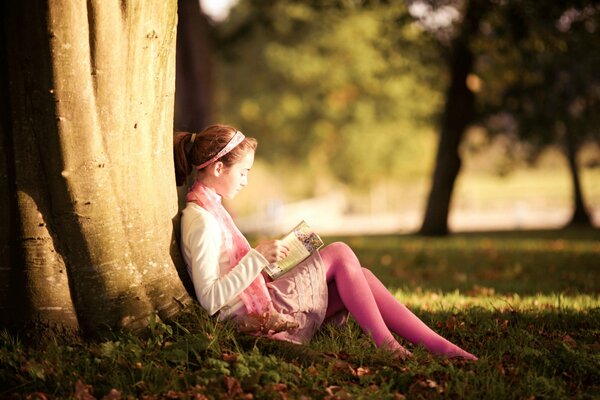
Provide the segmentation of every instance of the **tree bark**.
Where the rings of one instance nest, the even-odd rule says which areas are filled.
[[[178,7],[179,23],[177,35],[175,118],[175,130],[180,131],[199,132],[212,121],[213,98],[212,93],[212,64],[209,34],[210,27],[206,16],[202,11],[198,0],[178,0]]]
[[[172,164],[172,134],[175,66],[176,6],[175,1],[122,1],[118,2],[53,0],[46,2],[9,2],[3,6],[3,62],[6,73],[2,75],[2,83],[8,90],[2,101],[3,118],[0,157],[0,206],[10,222],[0,228],[0,253],[0,273],[11,281],[10,287],[0,286],[0,323],[21,325],[39,321],[52,323],[94,334],[106,327],[124,327],[135,330],[146,326],[148,314],[156,313],[163,319],[173,315],[189,298],[177,274],[178,253],[173,233],[173,220],[178,212]]]
[[[209,36],[210,26],[207,16],[203,13],[199,0],[178,0],[178,22],[177,37],[175,111],[174,120],[175,131],[199,132],[212,122],[213,104],[213,96],[212,77],[213,71],[211,42]],[[193,174],[188,179],[188,185],[182,185],[177,189],[179,208],[184,208],[188,186],[193,183]],[[186,282],[190,291],[191,282]]]
[[[572,185],[574,212],[567,226],[592,226],[591,218],[585,206],[580,180],[576,157],[577,155],[577,147],[572,133],[567,129],[566,136],[566,153],[571,177]]]
[[[463,21],[458,34],[452,42],[450,64],[449,62],[450,83],[446,93],[446,100],[440,126],[440,133],[432,182],[423,223],[419,233],[423,235],[446,235],[448,231],[448,217],[454,184],[461,167],[459,148],[466,127],[471,123],[474,116],[474,95],[466,84],[467,76],[473,71],[474,56],[470,47],[472,39],[477,33],[480,21],[487,7],[487,0],[471,0],[467,2]]]

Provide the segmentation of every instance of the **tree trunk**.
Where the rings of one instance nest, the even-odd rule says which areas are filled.
[[[172,155],[172,139],[176,22],[176,1],[80,1],[54,0],[46,2],[8,2],[2,5],[2,120],[0,152],[0,208],[8,223],[0,226],[0,272],[3,284],[0,288],[0,325],[25,324],[39,321],[48,322],[94,334],[106,327],[143,328],[150,313],[166,318],[177,312],[180,304],[190,301],[174,267],[180,260],[173,232],[177,208]]]
[[[574,209],[573,215],[567,226],[592,226],[591,218],[585,206],[580,182],[579,171],[576,158],[577,150],[573,135],[568,129],[566,135],[566,153],[572,182]]]
[[[178,13],[179,19],[177,33],[176,82],[174,127],[176,131],[199,132],[212,122],[213,102],[212,75],[213,71],[211,46],[209,36],[210,27],[207,16],[203,13],[199,0],[178,0]],[[184,209],[188,185],[183,185],[177,189],[179,207]],[[193,183],[193,174],[188,179],[189,184]]]
[[[202,11],[198,0],[178,0],[178,8],[179,22],[177,38],[175,117],[175,129],[179,131],[199,132],[212,121],[212,65],[209,35],[210,27],[206,16]]]
[[[463,21],[458,34],[452,43],[450,66],[450,82],[446,95],[445,107],[442,115],[439,140],[434,171],[424,219],[419,233],[425,235],[446,235],[448,231],[448,218],[450,203],[455,182],[461,167],[461,161],[459,153],[459,147],[466,128],[471,122],[474,116],[474,95],[467,86],[467,76],[472,72],[474,56],[470,47],[472,37],[477,34],[480,20],[487,6],[486,0],[471,0],[467,2]]]

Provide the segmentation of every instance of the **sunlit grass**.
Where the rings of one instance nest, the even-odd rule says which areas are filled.
[[[457,312],[464,312],[471,308],[477,308],[489,311],[502,311],[529,312],[540,311],[557,313],[574,311],[583,312],[592,309],[600,309],[600,296],[588,294],[573,295],[553,294],[519,295],[519,294],[506,295],[493,295],[493,289],[484,287],[475,287],[470,295],[463,294],[458,291],[444,293],[428,291],[412,291],[408,292],[401,290],[394,291],[394,295],[402,302],[411,308],[434,312],[444,311]]]
[[[477,362],[441,359],[400,338],[401,342],[414,353],[407,361],[395,360],[390,353],[376,348],[352,318],[343,326],[328,325],[322,328],[308,346],[293,346],[238,334],[231,325],[212,318],[197,305],[189,308],[168,324],[151,318],[148,332],[143,337],[120,331],[101,340],[91,341],[51,332],[38,339],[33,331],[0,332],[0,398],[108,398],[188,399],[237,398],[328,398],[423,399],[446,398],[469,399],[541,399],[600,398],[600,262],[598,230],[579,229],[563,231],[516,232],[465,234],[444,238],[423,238],[415,236],[397,236],[326,239],[348,241],[365,265],[374,270],[395,296],[438,333],[478,356]]]

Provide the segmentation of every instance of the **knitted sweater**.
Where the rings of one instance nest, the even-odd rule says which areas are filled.
[[[181,248],[199,303],[212,315],[221,310],[220,317],[224,318],[243,305],[239,296],[261,272],[268,262],[260,253],[253,249],[248,252],[233,269],[230,268],[228,255],[224,244],[220,227],[216,219],[207,211],[197,204],[188,202],[182,213],[181,224]]]

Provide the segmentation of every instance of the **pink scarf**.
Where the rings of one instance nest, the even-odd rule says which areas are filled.
[[[186,197],[186,201],[198,204],[216,218],[220,226],[225,246],[227,250],[231,269],[235,268],[243,257],[249,252],[251,248],[247,240],[239,230],[233,221],[230,215],[223,206],[221,202],[221,198],[216,192],[197,181],[190,189]],[[249,315],[263,316],[268,314],[272,308],[271,299],[263,276],[259,275],[239,296],[244,304]]]

